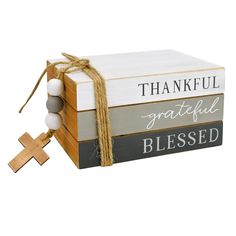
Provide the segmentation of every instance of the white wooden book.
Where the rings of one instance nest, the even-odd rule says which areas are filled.
[[[189,56],[173,50],[156,51],[144,52],[121,54],[93,56],[80,57],[89,59],[91,64],[101,73],[106,82],[108,105],[110,107],[144,103],[165,100],[222,93],[224,92],[224,68],[220,66]],[[93,82],[85,73],[80,71],[68,74],[68,77],[76,83],[76,87],[77,111],[91,110],[95,108],[95,100]],[[59,60],[49,60],[49,62],[54,62]],[[56,69],[60,68],[59,64]]]

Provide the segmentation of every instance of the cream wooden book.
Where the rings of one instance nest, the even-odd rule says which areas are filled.
[[[223,93],[224,91],[224,68],[209,62],[189,56],[173,50],[164,50],[160,51],[155,51],[132,53],[110,55],[90,56],[80,57],[89,59],[91,64],[101,73],[106,82],[107,98],[109,107],[113,107],[136,104],[195,96],[200,96]],[[66,90],[65,99],[75,110],[80,111],[91,110],[95,109],[95,105],[94,86],[92,81],[86,74],[81,71],[66,74],[64,79]],[[56,75],[60,65],[55,67],[48,70],[49,79]],[[59,60],[49,60],[49,63],[55,62]]]

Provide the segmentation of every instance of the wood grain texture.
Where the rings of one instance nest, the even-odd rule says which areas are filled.
[[[70,79],[66,73],[64,76],[64,81],[65,89],[62,95],[63,99],[69,103],[76,111],[77,105],[77,97],[76,92],[77,94],[77,88],[76,90],[77,85],[76,82]],[[49,80],[56,77],[58,73],[57,68],[56,70],[55,66],[49,66],[47,70],[47,79]],[[48,60],[47,65],[50,65],[50,63]]]
[[[45,163],[49,158],[49,157],[46,153],[42,148],[47,145],[50,141],[50,140],[46,135],[45,133],[40,134],[35,140],[27,133],[26,133],[19,138],[19,142],[26,148],[20,152],[16,157],[9,162],[9,165],[11,168],[15,173],[19,170],[29,161],[33,158],[41,165]]]
[[[63,104],[65,104],[63,109],[60,113],[62,117],[64,126],[68,129],[74,138],[78,137],[79,133],[78,134],[79,129],[78,116],[76,110],[73,109],[71,105],[66,102]],[[81,125],[83,125],[82,123]]]
[[[75,165],[79,168],[79,154],[78,156],[79,151],[78,148],[79,148],[76,141],[69,132],[63,125],[59,130],[56,131],[54,135],[57,140],[60,144],[71,159]]]

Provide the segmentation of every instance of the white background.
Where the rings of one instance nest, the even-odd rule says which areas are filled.
[[[29,0],[8,0],[0,2],[0,35],[1,95],[0,176],[0,235],[4,236],[81,235],[105,236],[118,235],[208,235],[236,235],[236,165],[235,142],[236,46],[235,21],[236,23],[235,1],[200,0],[158,1],[101,0],[97,1],[81,0],[54,1],[46,0],[35,1]],[[170,49],[181,51],[226,67],[226,89],[224,135],[224,145],[220,147],[119,164],[108,168],[99,167],[78,171],[55,139],[45,148],[51,159],[41,167],[33,160],[15,175],[6,164],[23,148],[16,139],[27,130],[33,137],[46,130],[44,123],[46,94],[46,78],[43,82],[23,114],[19,115],[17,111],[25,100],[45,65],[46,59],[59,57],[62,51],[78,55],[91,55],[162,49]]]

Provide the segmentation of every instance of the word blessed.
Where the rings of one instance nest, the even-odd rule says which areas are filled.
[[[172,93],[183,92],[199,90],[203,89],[203,90],[212,88],[215,89],[221,87],[217,84],[216,80],[216,76],[210,76],[206,77],[175,80],[168,82],[169,81],[159,82],[142,83],[138,84],[138,88],[140,88],[140,92],[141,96],[152,95],[167,94]]]
[[[208,143],[213,143],[217,141],[220,136],[220,131],[216,128],[213,128],[209,129],[201,129],[197,131],[190,131],[185,133],[183,132],[176,134],[175,133],[164,136],[158,136],[154,138],[147,138],[143,139],[143,154],[154,152],[158,152],[168,150],[182,148],[184,148],[188,146],[200,145],[204,145]]]
[[[149,123],[147,124],[146,129],[152,129],[155,124],[157,120],[164,119],[171,119],[173,120],[179,117],[182,117],[191,115],[194,122],[197,122],[198,120],[199,115],[208,114],[212,114],[218,111],[220,109],[216,108],[217,104],[218,103],[220,98],[218,96],[209,107],[203,107],[203,100],[199,100],[197,101],[195,106],[187,105],[185,100],[180,104],[173,106],[177,109],[171,109],[164,112],[154,113],[149,113],[151,114],[141,116],[141,118],[146,118],[150,119]]]

